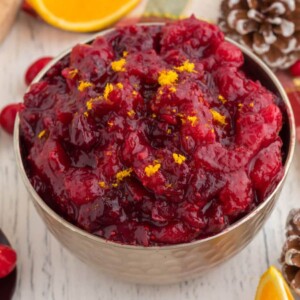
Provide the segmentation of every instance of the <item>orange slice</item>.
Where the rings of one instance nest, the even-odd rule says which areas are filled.
[[[113,1],[105,0],[30,0],[27,1],[40,16],[42,18],[48,23],[56,27],[70,31],[87,32],[99,30],[109,26],[125,15],[136,6],[139,0],[111,0]]]
[[[255,299],[256,300],[294,300],[294,298],[291,293],[289,288],[281,273],[273,266],[270,266],[270,267],[262,276],[259,283],[256,294]]]

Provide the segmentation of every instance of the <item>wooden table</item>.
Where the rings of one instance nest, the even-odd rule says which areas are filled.
[[[299,202],[300,186],[299,182],[300,174],[300,147],[296,149],[294,161],[278,204],[264,228],[247,248],[223,265],[194,280],[168,286],[141,286],[120,282],[96,272],[83,264],[62,248],[46,229],[36,212],[26,191],[16,168],[13,150],[12,138],[0,130],[0,226],[11,240],[19,255],[18,267],[19,271],[15,300],[66,300],[70,299],[105,300],[151,300],[162,299],[169,300],[208,299],[249,300],[254,298],[256,287],[260,276],[270,264],[278,265],[278,259],[284,239],[285,220],[289,210],[294,207],[300,206]],[[22,101],[22,96],[26,88],[23,77],[27,66],[35,59],[45,55],[54,55],[80,41],[90,37],[86,34],[76,34],[60,31],[21,13],[9,36],[0,47],[0,85],[1,89],[0,108],[6,104],[13,102]]]

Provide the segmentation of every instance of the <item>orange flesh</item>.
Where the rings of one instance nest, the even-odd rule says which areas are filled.
[[[274,283],[269,281],[270,282],[267,282],[261,292],[261,299],[280,300],[282,300],[282,297],[279,295],[278,295],[276,287],[275,288]]]
[[[288,286],[281,274],[275,267],[271,266],[263,275],[260,280],[256,295],[255,300],[294,300],[294,298],[290,291]]]
[[[54,15],[66,21],[73,22],[89,22],[94,20],[98,20],[106,17],[112,14],[122,6],[129,2],[125,0],[115,0],[111,1],[103,0],[65,0],[61,1],[53,0],[44,0],[43,2],[46,8]]]

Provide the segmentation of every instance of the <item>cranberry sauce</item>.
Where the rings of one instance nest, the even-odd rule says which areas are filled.
[[[206,237],[220,232],[253,209],[269,195],[283,175],[282,156],[282,142],[279,135],[282,125],[282,114],[276,103],[276,97],[258,82],[250,80],[241,68],[244,62],[243,54],[237,47],[224,40],[224,36],[217,27],[192,17],[162,26],[133,26],[116,29],[113,33],[95,39],[91,45],[75,45],[71,53],[51,68],[40,82],[33,84],[24,98],[25,109],[20,114],[23,158],[27,173],[35,189],[45,201],[68,221],[89,232],[109,240],[127,244],[150,246],[183,243]]]

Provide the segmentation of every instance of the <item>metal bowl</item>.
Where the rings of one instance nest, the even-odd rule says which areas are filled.
[[[292,160],[295,143],[295,129],[293,113],[287,96],[279,81],[269,68],[257,57],[247,49],[231,40],[226,39],[241,49],[244,55],[248,74],[254,79],[259,80],[262,84],[281,98],[281,105],[285,121],[281,134],[283,140],[284,160],[285,171],[282,179],[269,197],[249,214],[232,225],[222,232],[214,236],[193,242],[169,246],[158,246],[148,247],[125,245],[109,241],[88,233],[69,223],[52,210],[40,197],[32,186],[26,174],[22,160],[20,148],[19,127],[19,119],[15,120],[14,145],[17,163],[20,173],[38,212],[48,228],[61,244],[82,261],[100,270],[129,282],[148,284],[167,284],[189,279],[207,271],[241,251],[254,237],[269,217],[279,196]],[[57,57],[43,69],[33,82],[38,82],[52,65],[71,52],[71,48]],[[92,42],[96,36],[102,36],[114,30],[110,29],[99,33],[86,43]],[[141,24],[148,26],[159,24],[155,23]]]

